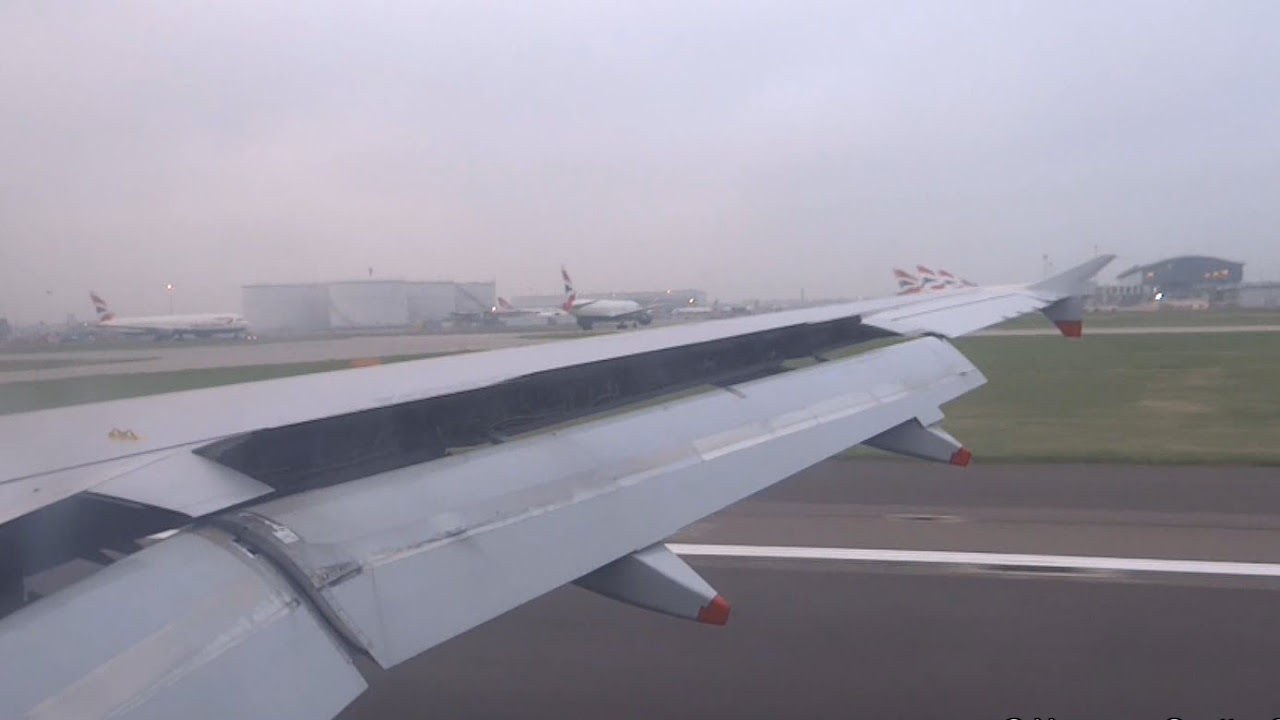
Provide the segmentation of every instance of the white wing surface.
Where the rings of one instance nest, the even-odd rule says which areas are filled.
[[[587,577],[583,584],[621,600],[647,593],[646,606],[706,622],[723,622],[727,604],[713,592],[692,603],[679,603],[687,582],[673,588],[662,571],[628,589],[625,576],[592,583],[591,574],[633,553],[647,551],[680,528],[888,428],[937,422],[941,404],[980,385],[984,378],[963,356],[939,340],[927,338],[645,410],[287,497],[215,518],[117,563],[58,594],[58,603],[38,602],[0,621],[0,656],[13,671],[0,676],[4,717],[173,717],[180,707],[182,717],[327,717],[364,689],[348,655],[365,654],[387,668],[563,584]],[[297,709],[284,700],[314,685],[322,692]],[[93,629],[109,616],[110,633]]]

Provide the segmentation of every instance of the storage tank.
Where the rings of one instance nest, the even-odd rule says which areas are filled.
[[[328,283],[329,315],[330,328],[335,330],[402,327],[409,324],[409,316],[405,282],[397,280],[359,280]]]
[[[406,283],[409,321],[414,325],[433,324],[449,318],[452,314],[455,306],[455,283],[446,281],[420,281]]]
[[[457,313],[466,315],[475,314],[482,314],[490,311],[496,303],[496,282],[467,282],[455,283],[454,304],[452,310]]]
[[[330,320],[328,294],[325,286],[316,284],[264,284],[242,286],[242,304],[245,318],[255,333],[292,333],[321,332],[328,329]]]

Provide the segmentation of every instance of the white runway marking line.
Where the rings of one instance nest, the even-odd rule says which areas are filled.
[[[680,556],[825,560],[883,563],[972,566],[991,568],[1007,567],[1014,569],[1033,567],[1037,568],[1232,576],[1280,577],[1280,564],[1272,563],[1182,560],[1088,556],[1013,554],[980,552],[928,551],[876,549],[772,546],[686,544],[673,543],[666,546]]]

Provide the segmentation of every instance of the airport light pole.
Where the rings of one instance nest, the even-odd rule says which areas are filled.
[[[169,310],[169,314],[173,315],[173,291],[174,287],[172,283],[166,283],[166,291],[168,296]]]

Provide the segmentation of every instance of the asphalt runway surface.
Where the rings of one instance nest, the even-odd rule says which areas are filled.
[[[1077,572],[811,560],[686,557],[735,606],[727,627],[702,626],[624,606],[573,587],[562,588],[386,672],[371,672],[371,688],[340,716],[346,720],[377,718],[898,718],[1280,718],[1280,579],[1169,573]],[[914,462],[831,460],[690,527],[671,541],[693,543],[984,551],[1280,563],[1280,469],[1092,466],[977,466],[961,469]]]
[[[0,357],[0,383],[58,379],[115,374],[161,372],[237,366],[267,365],[408,355],[488,350],[545,341],[535,329],[526,336],[520,333],[464,334],[375,335],[329,339],[260,342],[250,341],[230,341],[181,347],[170,343],[158,347],[140,343],[135,347],[117,347],[107,350],[85,349],[38,353],[11,353]],[[44,360],[58,363],[83,362],[83,365],[63,365],[43,369],[3,370],[4,360],[37,362]]]

